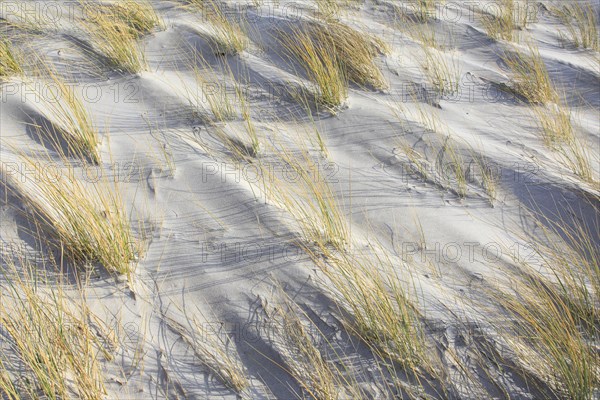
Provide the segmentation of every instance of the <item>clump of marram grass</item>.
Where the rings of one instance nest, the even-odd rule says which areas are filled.
[[[247,92],[242,83],[235,76],[229,65],[225,60],[221,60],[223,66],[222,71],[228,76],[234,87],[235,93],[235,98],[238,104],[237,110],[238,110],[242,121],[244,130],[250,142],[250,151],[246,153],[251,157],[257,157],[261,150],[261,143],[252,115],[250,100]],[[225,110],[224,116],[227,116],[227,112],[233,108],[227,95],[228,94],[224,94],[224,102],[217,102],[217,109],[222,106],[216,115]],[[237,71],[244,81],[248,82],[247,70]],[[211,109],[215,116],[215,104],[211,102]],[[221,88],[221,91],[227,91],[227,88]],[[242,78],[245,72],[246,77]]]
[[[344,7],[355,6],[360,5],[363,0],[314,0],[314,3],[316,3],[316,17],[326,20],[336,20],[340,15]]]
[[[237,87],[240,86],[236,79],[235,75],[226,60],[222,57],[217,58],[218,66],[216,67],[206,60],[202,54],[194,49],[190,49],[193,56],[188,63],[188,67],[191,71],[195,84],[190,85],[182,80],[180,82],[183,89],[181,94],[184,96],[197,115],[206,123],[224,123],[230,121],[235,120],[238,115],[238,104],[236,104],[237,97],[231,95],[234,87],[237,96]]]
[[[533,219],[540,232],[540,238],[533,249],[536,261],[540,262],[550,273],[550,278],[542,278],[547,280],[547,285],[555,290],[580,325],[593,336],[600,334],[600,250],[597,246],[597,233],[600,226],[600,221],[597,215],[587,218],[585,222],[580,220],[572,209],[568,209],[568,217],[551,218],[540,213],[532,214]],[[520,265],[530,274],[540,270],[537,266],[525,259]]]
[[[273,344],[284,361],[286,366],[280,366],[293,377],[310,399],[321,399],[364,398],[365,396],[353,377],[345,377],[344,373],[349,368],[322,332],[313,324],[304,310],[278,285],[278,299],[277,306],[271,306],[273,300],[264,303],[263,310],[267,318],[267,324],[271,331],[267,333],[274,336]],[[330,360],[326,358],[323,351],[317,346],[317,342],[324,342],[326,349],[330,351],[337,360]]]
[[[542,280],[530,276],[512,277],[511,284],[513,293],[505,293],[500,288],[490,293],[492,299],[499,305],[506,316],[504,320],[491,322],[492,327],[499,333],[499,342],[504,342],[505,350],[516,355],[517,365],[540,378],[559,397],[584,400],[592,399],[600,380],[600,364],[592,340],[585,338],[580,330],[577,317],[556,288],[550,287]]]
[[[458,92],[461,78],[460,68],[456,58],[453,55],[449,61],[447,55],[434,48],[424,46],[425,59],[422,63],[422,67],[435,90],[442,95],[452,95]]]
[[[499,344],[515,356],[517,365],[547,384],[557,397],[563,398],[587,400],[595,397],[600,380],[600,359],[597,354],[600,329],[600,253],[597,246],[598,213],[583,221],[576,210],[568,209],[563,213],[569,217],[543,214],[541,210],[530,211],[526,216],[530,217],[535,227],[534,236],[524,233],[517,233],[518,237],[527,243],[532,253],[512,255],[517,270],[509,274],[504,285],[499,284],[488,292],[492,300],[501,307],[502,314],[499,320],[491,316],[499,313],[490,313],[486,320],[499,334]]]
[[[398,27],[403,33],[426,46],[430,48],[441,50],[449,46],[452,36],[447,37],[444,42],[441,42],[435,30],[431,24],[427,22],[410,22],[412,21],[405,22],[398,22]]]
[[[514,31],[518,26],[515,20],[515,0],[500,0],[496,5],[497,13],[488,13],[482,16],[482,22],[488,35],[494,39],[512,41],[514,36]]]
[[[214,42],[214,49],[215,53],[225,55],[235,55],[245,50],[249,44],[249,40],[247,36],[244,32],[240,24],[230,21],[222,7],[216,0],[188,0],[188,4],[200,10],[204,19],[211,25],[213,32],[212,38]]]
[[[188,317],[189,328],[176,321],[169,318],[167,322],[168,326],[180,335],[194,353],[216,378],[227,387],[233,390],[240,395],[244,394],[250,386],[250,381],[237,352],[232,348],[234,345],[231,337],[216,326],[222,327],[222,323],[216,323],[199,320],[196,316]]]
[[[45,159],[41,157],[34,158],[23,154],[18,158],[24,170],[30,171],[34,177],[19,176],[11,171],[2,170],[7,179],[5,183],[10,191],[23,200],[29,216],[46,232],[65,253],[77,261],[88,262],[100,262],[107,270],[130,276],[133,269],[132,261],[136,260],[138,247],[131,231],[130,222],[124,209],[121,197],[117,186],[112,184],[105,178],[101,178],[96,182],[85,182],[76,178],[74,174],[62,172],[71,167],[56,162],[47,153]],[[49,175],[46,169],[51,164],[59,173]]]
[[[468,186],[467,181],[468,177],[467,175],[466,164],[462,155],[454,142],[449,135],[447,136],[444,141],[443,145],[438,155],[438,163],[442,164],[440,167],[442,171],[443,178],[446,182],[447,187],[450,187],[459,197],[463,198],[467,196],[467,192]],[[450,162],[446,164],[445,159],[449,159]]]
[[[328,50],[337,52],[340,62],[344,65],[347,72],[348,79],[352,82],[362,87],[372,87],[376,89],[386,88],[387,84],[379,68],[374,61],[377,56],[384,53],[388,47],[378,38],[364,32],[360,32],[349,26],[340,22],[330,22],[326,24],[308,24],[308,30],[310,35],[317,39],[325,37],[329,37],[330,41],[326,42],[334,46]]]
[[[324,284],[342,311],[346,328],[366,343],[383,359],[390,359],[400,364],[406,372],[411,372],[417,376],[426,371],[433,371],[426,355],[425,337],[419,312],[410,294],[411,274],[409,270],[407,282],[403,282],[400,276],[401,265],[394,263],[390,255],[382,248],[373,253],[325,252],[325,258],[306,247],[310,256],[327,278]]]
[[[453,94],[457,92],[460,84],[460,67],[457,59],[453,53],[449,61],[447,54],[442,51],[449,44],[443,44],[438,41],[434,30],[427,22],[418,24],[410,23],[406,31],[408,35],[418,40],[423,44],[422,49],[424,54],[424,58],[421,62],[421,67],[425,72],[428,79],[437,92],[443,95]]]
[[[134,25],[130,25],[131,20],[125,20],[115,17],[110,13],[100,7],[99,12],[95,13],[92,18],[85,19],[80,24],[90,37],[91,45],[101,54],[106,58],[110,65],[125,72],[136,73],[146,69],[147,65],[144,54],[137,40],[140,33]]]
[[[7,351],[0,353],[0,393],[5,394],[11,399],[30,398],[38,398],[42,393],[45,398],[56,400],[70,398],[75,394],[78,398],[99,400],[105,398],[106,394],[102,370],[100,362],[102,358],[110,359],[111,355],[104,347],[99,332],[91,328],[90,321],[92,317],[89,309],[83,300],[76,301],[67,296],[61,284],[51,286],[42,282],[44,278],[26,258],[22,257],[18,261],[3,258],[3,282],[0,286],[0,325],[6,337]],[[16,370],[19,374],[18,379],[13,379]]]
[[[250,141],[251,150],[251,154],[253,157],[257,157],[261,151],[261,141],[257,130],[253,120],[251,112],[250,103],[246,96],[240,84],[236,82],[236,94],[239,100],[240,106],[240,111],[243,122],[244,129]]]
[[[589,148],[582,143],[572,122],[571,110],[559,102],[554,104],[534,106],[532,113],[538,125],[538,129],[543,140],[546,146],[558,153],[560,157],[560,162],[568,168],[585,182],[593,182],[594,180],[591,157]]]
[[[428,144],[424,152],[420,151],[403,138],[399,139],[394,153],[405,158],[408,163],[402,164],[403,170],[411,177],[434,185],[442,190],[451,192],[464,199],[468,194],[469,185],[476,178],[480,179],[480,185],[487,195],[492,206],[496,198],[498,186],[498,179],[492,167],[487,164],[484,156],[476,153],[470,146],[464,151],[459,148],[456,141],[447,135],[443,142],[438,144],[427,139],[421,141]],[[429,160],[426,154],[433,154],[435,160]],[[470,157],[464,157],[463,152],[468,153]]]
[[[491,206],[493,206],[497,196],[499,179],[497,172],[486,160],[486,158],[483,154],[479,154],[472,149],[470,149],[471,158],[477,170],[477,174],[481,180],[481,185],[488,197]]]
[[[401,23],[422,23],[426,22],[435,15],[436,4],[441,2],[437,0],[416,0],[411,2],[405,2],[401,5],[394,6],[394,18],[401,21]]]
[[[533,107],[533,114],[538,122],[541,135],[543,140],[546,145],[551,147],[573,140],[575,136],[574,130],[571,119],[571,113],[569,109],[559,104],[551,104],[547,105],[541,105]]]
[[[150,33],[155,29],[164,27],[164,23],[151,4],[145,0],[138,0],[136,1],[129,1],[119,2],[105,6],[100,10],[108,15],[121,21],[127,25],[130,29],[130,33],[138,37]]]
[[[228,70],[230,76],[225,76],[219,77],[216,72],[204,58],[197,53],[201,64],[195,63],[192,68],[196,84],[196,89],[191,95],[197,95],[201,93],[202,98],[197,98],[193,99],[193,104],[207,103],[215,122],[224,122],[232,120],[237,116],[237,111],[234,100],[229,95],[228,85],[230,84],[229,79],[235,81],[232,71],[229,69],[228,64],[224,63],[224,69]]]
[[[428,20],[435,12],[436,4],[443,2],[445,0],[440,1],[434,0],[416,0],[416,11],[415,15],[419,21],[424,22]]]
[[[315,84],[318,91],[315,95],[317,103],[330,108],[335,108],[344,102],[348,94],[348,79],[347,72],[338,54],[331,50],[335,47],[332,40],[328,35],[313,36],[304,28],[290,27],[291,33],[281,33],[281,42],[288,57],[297,61],[304,70],[309,80]]]
[[[43,110],[48,113],[48,118],[54,126],[35,126],[39,134],[50,141],[58,152],[66,151],[66,155],[73,155],[85,161],[90,161],[97,165],[101,163],[101,156],[98,147],[99,141],[99,133],[91,115],[83,102],[70,85],[47,63],[40,62],[41,67],[39,73],[41,77],[48,79],[49,83],[42,94],[35,83],[31,83],[32,89],[42,101],[41,103]],[[67,149],[61,149],[61,139],[66,143]],[[61,138],[57,137],[57,133],[61,133]]]
[[[591,4],[584,5],[579,2],[571,2],[573,3],[561,5],[563,7],[550,7],[551,12],[558,16],[561,21],[567,28],[568,37],[575,46],[593,50],[600,51],[598,24],[598,20],[596,12]]]
[[[339,13],[340,9],[340,5],[339,5],[337,0],[315,0],[317,8],[317,15],[323,17],[327,19],[335,18]]]
[[[261,141],[253,119],[250,100],[246,89],[243,84],[244,78],[237,78],[228,63],[223,57],[219,57],[220,72],[212,66],[198,53],[194,52],[194,58],[198,58],[191,67],[196,83],[195,87],[189,88],[185,86],[185,94],[191,106],[198,110],[205,121],[212,125],[212,130],[220,145],[224,145],[237,162],[250,161],[260,154]],[[231,138],[227,133],[228,127],[225,123],[234,121],[242,123],[244,129],[233,129],[228,132],[238,137]],[[209,151],[211,150],[201,141],[193,140]],[[246,133],[247,137],[241,139],[236,133]],[[244,71],[238,71],[241,76]]]
[[[120,23],[127,27],[127,32],[132,35],[138,38],[149,33],[158,28],[164,28],[164,24],[162,19],[158,14],[149,1],[145,0],[127,1],[122,1],[107,4],[95,3],[79,0],[79,3],[84,11],[84,16],[89,17],[89,20],[93,22],[97,18],[108,18],[116,23]]]
[[[210,8],[206,11],[206,15],[213,28],[215,31],[217,39],[217,51],[226,54],[238,54],[247,48],[249,41],[246,35],[240,27],[239,24],[229,21],[223,11],[213,0],[209,0]]]
[[[470,167],[456,141],[452,139],[452,131],[440,116],[437,109],[429,106],[424,107],[418,102],[416,111],[407,109],[398,103],[390,104],[393,115],[402,123],[407,119],[414,120],[433,133],[444,135],[443,143],[429,140],[424,141],[435,155],[435,166],[425,155],[414,149],[402,139],[399,143],[399,148],[409,161],[409,168],[427,182],[435,184],[439,188],[450,191],[462,198],[467,196],[468,190]],[[484,185],[490,185],[488,190],[493,190],[489,171],[481,171],[481,176],[484,181]]]
[[[550,78],[544,62],[537,48],[532,43],[528,43],[528,54],[517,52],[504,54],[503,59],[514,75],[512,89],[529,103],[533,103],[532,113],[537,122],[540,134],[545,144],[553,150],[557,151],[561,156],[561,162],[586,182],[594,181],[591,165],[589,151],[577,136],[571,120],[571,112],[568,107],[562,104],[561,99]]]
[[[292,151],[283,145],[277,147],[274,152],[276,156],[275,165],[283,166],[287,176],[280,176],[269,169],[269,165],[263,164],[258,165],[263,169],[263,175],[272,177],[270,185],[261,188],[265,193],[266,198],[286,210],[293,216],[302,232],[303,238],[307,243],[312,243],[318,248],[326,248],[330,247],[342,249],[350,243],[350,233],[347,221],[340,204],[332,187],[320,168],[314,166],[320,161],[313,158],[305,147],[297,151]],[[297,176],[291,183],[287,177],[291,173]]]
[[[14,50],[12,46],[8,40],[2,38],[0,41],[0,80],[7,78],[14,75],[18,75],[23,73],[23,69],[21,63],[18,53]]]
[[[326,23],[306,23],[299,27],[289,24],[288,31],[280,31],[279,41],[283,48],[285,55],[301,65],[309,79],[316,84],[320,92],[318,98],[320,102],[328,106],[336,106],[342,103],[347,96],[348,82],[352,82],[362,87],[384,88],[387,84],[380,70],[374,62],[375,57],[385,51],[385,45],[379,40],[356,30],[342,23],[333,21]]]
[[[557,151],[561,157],[560,162],[572,171],[576,175],[585,182],[591,183],[597,185],[597,181],[592,168],[592,156],[590,153],[590,147],[583,142],[577,137],[575,137],[564,145],[559,147]]]
[[[501,57],[512,73],[513,74],[512,87],[513,90],[531,103],[547,104],[548,103],[557,102],[559,98],[557,93],[550,78],[545,64],[536,46],[532,43],[528,43],[527,48],[527,53],[516,51],[504,53]]]
[[[10,364],[8,368],[2,360],[2,357],[0,357],[0,392],[9,400],[20,400],[21,396],[19,388],[15,384],[8,370],[10,368]]]

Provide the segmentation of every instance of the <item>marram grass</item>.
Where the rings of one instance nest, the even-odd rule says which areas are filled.
[[[69,168],[58,164],[48,156],[45,160],[22,154],[19,160],[27,170],[33,172],[33,176],[25,177],[14,176],[6,182],[10,190],[23,200],[31,217],[56,243],[67,254],[77,261],[87,263],[99,262],[108,270],[129,276],[132,272],[138,249],[117,185],[104,178],[96,182],[92,182],[64,173],[52,174],[48,176],[46,169],[48,165],[55,165],[58,171],[64,171]]]

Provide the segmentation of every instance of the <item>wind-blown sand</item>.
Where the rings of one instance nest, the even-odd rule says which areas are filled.
[[[241,397],[286,399],[310,397],[293,375],[288,346],[280,338],[274,310],[282,307],[279,286],[305,312],[297,314],[306,325],[310,319],[328,340],[314,336],[320,352],[354,379],[366,398],[402,398],[396,383],[382,371],[373,350],[347,327],[328,278],[306,251],[300,222],[268,193],[276,188],[299,188],[297,173],[283,163],[274,145],[297,149],[302,138],[314,159],[311,174],[328,179],[348,223],[350,240],[343,251],[364,252],[385,248],[419,312],[431,356],[445,378],[422,386],[434,398],[535,398],[562,396],[547,377],[536,375],[536,361],[519,363],[520,353],[497,353],[498,364],[488,350],[504,342],[497,328],[498,299],[490,294],[509,287],[522,262],[537,261],[535,235],[542,232],[527,210],[540,213],[539,219],[579,221],[598,239],[600,66],[598,52],[561,43],[564,26],[541,5],[530,3],[540,12],[514,42],[490,39],[475,12],[480,2],[453,1],[439,6],[428,26],[446,46],[437,52],[460,71],[459,93],[441,95],[434,90],[423,68],[424,47],[408,24],[394,17],[394,6],[404,8],[402,0],[365,0],[341,8],[340,21],[379,38],[390,48],[375,60],[389,86],[377,91],[350,84],[347,101],[334,113],[313,108],[311,117],[288,89],[310,84],[300,65],[292,68],[274,37],[284,22],[311,18],[315,1],[279,1],[256,5],[225,1],[228,18],[244,18],[250,46],[239,54],[224,56],[233,76],[243,85],[260,144],[253,160],[237,162],[224,137],[252,146],[240,115],[214,125],[207,101],[194,102],[208,91],[224,92],[239,107],[235,86],[197,85],[192,68],[194,49],[219,73],[221,66],[206,37],[213,32],[201,13],[173,1],[151,1],[166,26],[140,38],[149,68],[137,74],[120,73],[89,52],[85,36],[76,34],[78,13],[31,35],[5,25],[4,30],[16,49],[41,54],[86,97],[85,104],[100,131],[101,166],[76,167],[92,185],[98,173],[117,182],[136,237],[142,238],[142,251],[129,278],[105,271],[101,266],[69,269],[84,288],[67,287],[75,300],[84,292],[87,304],[115,339],[114,359],[101,361],[108,399],[191,398],[237,398],[240,394],[225,385],[189,342],[199,341],[216,350],[197,324],[231,338],[227,347],[251,382]],[[531,105],[501,87],[512,84],[512,75],[501,55],[513,46],[526,51],[526,36],[534,42],[560,95],[566,97],[580,140],[589,154],[593,180],[581,180],[541,138]],[[49,121],[48,112],[25,83],[37,84],[25,65],[25,76],[14,76],[2,83],[0,111],[1,158],[5,177],[28,180],[45,179],[27,170],[16,152],[44,150],[31,125]],[[46,248],[28,232],[33,227],[23,214],[19,199],[4,188],[0,233],[6,258],[22,250],[32,257],[49,252],[59,257],[60,250]],[[460,155],[466,178],[464,197],[453,173],[451,147]],[[481,175],[483,164],[493,173],[497,191],[492,196]],[[419,154],[428,177],[416,172],[408,154]],[[28,2],[3,2],[4,18],[15,20],[8,3],[19,7]],[[256,178],[259,160],[273,173]],[[326,153],[320,151],[314,129],[321,133]],[[401,371],[398,378],[408,386],[410,379]],[[63,2],[34,2],[71,7]],[[6,339],[5,355],[14,350]]]

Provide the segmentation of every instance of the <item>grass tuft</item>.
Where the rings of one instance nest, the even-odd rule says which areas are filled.
[[[77,156],[84,161],[88,160],[97,165],[101,163],[101,156],[98,147],[99,141],[99,134],[91,115],[82,101],[72,88],[49,64],[41,62],[41,68],[40,75],[49,80],[44,93],[39,92],[37,85],[33,84],[33,91],[37,93],[42,102],[45,111],[49,113],[49,118],[60,130],[67,147],[66,153]],[[56,149],[61,150],[60,139],[56,136],[53,127],[41,126],[36,126],[40,134],[50,139]]]
[[[518,27],[515,20],[515,12],[516,5],[514,0],[500,0],[496,4],[497,13],[488,13],[482,17],[482,22],[488,35],[494,39],[512,41],[514,37],[514,30]]]
[[[440,168],[447,187],[451,187],[457,194],[459,197],[463,198],[467,196],[468,186],[467,178],[468,178],[465,161],[459,149],[449,135],[444,140],[443,146],[438,154],[438,163],[441,163]],[[445,162],[445,158],[449,160],[449,162]]]
[[[557,395],[571,399],[587,400],[592,398],[595,389],[600,381],[599,377],[600,365],[592,345],[587,341],[579,330],[577,321],[569,306],[555,289],[550,288],[539,279],[523,277],[513,279],[514,295],[498,291],[491,295],[503,309],[507,316],[507,320],[499,322],[496,327],[499,331],[502,338],[517,357],[519,362],[525,369],[533,372],[549,385]]]
[[[234,55],[240,53],[246,49],[249,44],[249,40],[247,36],[240,25],[229,20],[221,5],[215,0],[191,0],[187,2],[195,8],[201,10],[203,15],[204,20],[208,22],[211,26],[213,31],[214,49],[215,54],[228,55]]]
[[[344,373],[348,367],[339,359],[337,367],[332,360],[327,359],[325,353],[329,350],[337,360],[340,356],[326,337],[310,319],[304,310],[278,285],[278,298],[282,300],[280,305],[271,308],[266,301],[264,311],[268,318],[270,327],[274,328],[275,336],[274,344],[286,365],[281,367],[297,381],[305,393],[312,399],[364,398],[364,395],[353,378],[345,378]],[[326,349],[320,350],[321,344]]]
[[[111,11],[113,9],[105,6],[98,6],[98,12],[94,13],[93,17],[82,21],[81,25],[90,38],[92,46],[96,49],[106,58],[110,65],[125,72],[132,73],[136,73],[145,70],[147,66],[144,54],[137,40],[141,33],[138,29],[141,29],[147,26],[147,16],[142,19],[136,19],[130,14],[122,14],[120,18],[116,18]]]
[[[424,46],[425,58],[422,65],[430,82],[437,92],[444,96],[452,95],[458,92],[459,90],[461,76],[460,67],[454,55],[449,61],[445,54],[434,48]]]
[[[513,74],[513,82],[512,89],[524,98],[531,103],[547,104],[553,102],[558,102],[558,95],[549,76],[548,71],[538,49],[532,43],[528,43],[527,54],[519,51],[503,53],[502,58]]]
[[[516,361],[527,373],[535,375],[551,389],[557,397],[586,400],[595,398],[600,380],[600,360],[597,353],[597,343],[600,333],[600,253],[597,246],[599,221],[597,213],[582,221],[578,211],[567,207],[563,215],[543,214],[541,210],[528,210],[527,216],[535,226],[535,230],[531,235],[518,233],[519,239],[535,245],[527,245],[532,251],[524,257],[516,254],[512,257],[518,269],[509,274],[506,281],[510,289],[497,286],[487,294],[502,308],[501,319],[490,323],[500,334],[499,340],[510,354],[516,355]],[[495,312],[487,315],[499,315]]]
[[[317,14],[327,20],[334,19],[339,15],[340,9],[340,5],[337,0],[315,0],[317,8],[318,13]]]
[[[109,5],[102,9],[106,14],[121,21],[129,27],[129,33],[137,37],[150,33],[157,28],[164,28],[164,24],[161,18],[156,12],[150,3],[145,0],[138,0],[136,1],[125,1]]]
[[[591,165],[589,152],[585,145],[581,143],[572,125],[570,109],[562,104],[561,99],[550,78],[547,69],[538,49],[532,43],[528,43],[528,54],[517,52],[505,53],[502,59],[514,74],[512,89],[530,103],[534,105],[532,112],[538,125],[539,131],[545,144],[561,155],[561,162],[586,182],[594,181]]]
[[[0,393],[6,393],[11,399],[26,398],[38,398],[43,392],[44,398],[56,400],[70,398],[75,394],[78,398],[100,400],[105,398],[106,393],[100,360],[103,354],[107,359],[111,357],[102,344],[97,332],[90,325],[90,311],[83,301],[77,302],[68,297],[60,284],[45,285],[41,283],[42,278],[34,265],[30,265],[24,258],[16,262],[12,260],[3,260],[7,267],[3,271],[6,281],[0,286],[0,324],[7,335],[10,350],[0,354]],[[19,371],[20,379],[11,381],[11,371]]]
[[[94,182],[83,182],[75,178],[73,174],[59,173],[49,176],[46,170],[50,164],[60,172],[71,167],[57,163],[48,156],[46,160],[20,155],[20,161],[26,170],[33,173],[33,177],[17,176],[4,170],[7,187],[23,200],[31,216],[52,238],[56,239],[62,250],[76,260],[86,262],[100,262],[107,270],[130,276],[132,269],[132,263],[136,258],[137,246],[130,229],[130,223],[124,210],[119,191],[105,179]]]
[[[430,369],[425,352],[425,339],[419,312],[411,300],[407,285],[400,277],[399,266],[395,264],[384,249],[380,249],[372,254],[361,253],[351,254],[344,252],[335,253],[328,252],[324,258],[309,251],[313,259],[325,274],[328,280],[327,287],[345,315],[344,321],[347,328],[359,337],[385,359],[391,359],[401,365],[405,370],[418,374],[423,368]]]
[[[380,70],[374,62],[375,57],[385,50],[385,45],[378,39],[361,33],[342,23],[333,21],[325,24],[312,23],[297,27],[290,24],[288,28],[289,32],[281,32],[280,41],[287,56],[301,65],[309,79],[316,84],[319,90],[318,100],[322,104],[332,107],[340,105],[347,96],[348,82],[352,82],[362,87],[371,87],[377,89],[385,88],[387,84]]]
[[[4,39],[0,39],[0,80],[7,78],[14,75],[19,75],[23,73],[23,71],[19,57],[18,53],[14,50],[9,41]]]
[[[535,106],[533,109],[533,114],[538,124],[538,129],[546,146],[558,153],[560,157],[560,162],[574,173],[585,182],[593,183],[595,180],[593,172],[590,151],[588,147],[582,143],[572,122],[571,111],[568,107],[558,103],[554,104]]]
[[[560,8],[552,7],[551,11],[566,25],[568,36],[574,46],[600,51],[598,24],[598,20],[596,12],[591,4],[584,5],[579,2],[571,2],[573,3],[564,5]]]
[[[498,173],[494,167],[488,163],[485,156],[481,154],[478,154],[474,151],[470,149],[471,157],[475,165],[477,174],[481,180],[481,185],[488,197],[491,206],[493,206],[498,194],[498,186],[500,178]]]
[[[195,316],[190,319],[190,328],[187,328],[181,324],[171,319],[168,320],[169,326],[181,335],[184,340],[193,350],[195,354],[210,371],[225,385],[239,394],[244,393],[250,386],[250,382],[237,353],[230,348],[233,347],[232,340],[227,333],[221,331],[222,327],[221,323],[209,323],[200,321]]]
[[[305,28],[299,28],[291,27],[291,33],[282,33],[280,39],[287,56],[297,61],[303,68],[309,80],[317,86],[318,92],[316,99],[317,103],[329,108],[335,108],[344,102],[348,94],[348,81],[347,72],[342,63],[338,54],[330,49],[334,48],[334,41],[327,35],[322,32],[315,36]]]
[[[597,216],[589,219],[584,222],[576,218],[574,210],[569,209],[570,217],[565,218],[559,217],[552,220],[547,217],[535,217],[536,225],[541,227],[542,236],[534,250],[537,257],[545,267],[549,269],[554,280],[553,285],[579,323],[593,336],[600,334],[600,310],[598,306],[600,302],[600,249],[596,246],[597,234],[600,223]],[[526,264],[530,271],[535,270],[535,266]]]
[[[573,140],[575,136],[574,130],[571,119],[571,114],[569,109],[563,106],[555,104],[551,104],[547,106],[540,105],[533,108],[533,114],[537,119],[542,137],[545,144],[551,147],[563,142],[567,142]]]
[[[212,113],[214,121],[223,122],[229,121],[235,119],[237,115],[237,110],[234,101],[229,97],[228,92],[227,82],[225,78],[219,80],[217,76],[211,68],[201,68],[195,65],[193,70],[195,79],[197,84],[197,88],[201,88],[205,99]]]
[[[276,165],[283,167],[286,176],[279,177],[271,172],[268,165],[261,165],[264,170],[264,176],[273,176],[270,188],[265,188],[267,198],[284,208],[294,217],[299,226],[306,241],[314,244],[319,248],[326,248],[331,246],[338,249],[342,249],[350,243],[350,231],[344,213],[327,178],[322,172],[322,167],[310,155],[307,150],[301,150],[294,152],[282,146],[277,150],[278,154]],[[287,176],[294,176],[293,183]]]
[[[403,23],[425,23],[435,15],[436,4],[443,3],[444,0],[417,0],[406,3],[394,7],[394,15],[395,19],[399,19]]]

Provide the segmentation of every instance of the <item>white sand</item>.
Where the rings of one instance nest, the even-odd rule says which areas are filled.
[[[188,327],[192,315],[202,321],[201,310],[210,322],[225,322],[240,358],[252,381],[251,398],[293,398],[300,388],[285,371],[260,355],[280,360],[277,346],[269,342],[268,333],[256,333],[261,299],[273,299],[272,280],[283,283],[287,293],[330,329],[342,329],[334,306],[317,283],[321,274],[307,256],[293,244],[299,233],[290,215],[265,199],[256,187],[243,179],[252,169],[238,169],[186,100],[186,90],[195,90],[192,72],[186,66],[192,45],[211,58],[209,46],[201,37],[206,27],[174,2],[156,1],[155,5],[166,22],[166,29],[143,38],[150,71],[135,75],[119,75],[88,56],[69,34],[74,26],[69,20],[43,34],[33,45],[62,71],[77,74],[76,88],[97,88],[100,98],[88,106],[103,135],[101,149],[105,170],[120,176],[127,209],[135,221],[142,221],[148,238],[146,250],[136,268],[132,285],[102,273],[93,275],[85,294],[93,309],[107,324],[121,322],[123,345],[114,363],[107,363],[107,398],[135,399],[166,398],[236,398],[236,394],[213,377],[169,323],[172,319]],[[329,153],[321,168],[329,161],[334,166],[327,170],[351,226],[356,248],[364,246],[367,237],[413,262],[420,306],[429,325],[428,334],[449,348],[441,356],[450,365],[454,350],[473,373],[481,373],[465,357],[475,338],[467,335],[466,326],[482,318],[483,309],[467,307],[466,299],[481,296],[488,284],[512,268],[507,247],[526,257],[532,253],[520,237],[527,229],[522,206],[538,207],[549,216],[570,206],[588,220],[598,217],[586,199],[593,198],[597,207],[598,187],[581,181],[541,141],[527,105],[509,97],[491,102],[490,83],[508,83],[510,74],[498,55],[508,44],[491,41],[478,21],[470,18],[464,1],[454,1],[462,15],[433,21],[434,29],[443,36],[451,36],[453,50],[444,51],[444,57],[456,59],[462,75],[460,100],[437,99],[432,90],[430,96],[439,108],[421,104],[424,109],[438,114],[445,128],[435,134],[418,123],[416,102],[404,102],[406,114],[416,117],[401,124],[387,105],[401,101],[410,87],[429,87],[419,61],[423,56],[420,43],[392,27],[391,6],[396,0],[370,0],[342,15],[342,21],[380,37],[392,47],[389,54],[376,59],[390,87],[380,92],[351,87],[346,105],[335,117],[325,112],[315,116]],[[293,79],[299,83],[305,79],[286,66],[269,36],[294,5],[300,10],[312,1],[284,1],[247,10],[253,43],[244,53],[227,58],[234,74],[249,76],[252,115],[275,115],[279,122],[256,122],[262,141],[287,140],[313,130],[309,121],[298,126],[293,117],[303,113],[295,102],[277,91]],[[592,168],[598,177],[600,71],[597,52],[560,46],[556,20],[544,13],[528,28],[558,89],[566,93],[593,158]],[[425,143],[441,143],[449,132],[463,155],[478,152],[500,174],[497,197],[492,206],[479,180],[470,181],[464,200],[448,189],[406,174],[407,159],[399,148],[402,141],[427,154],[432,169],[439,154]],[[2,139],[34,150],[42,145],[33,141],[23,120],[45,116],[25,94],[17,78],[3,84],[0,130]],[[10,204],[2,204],[1,240],[30,248],[36,247],[24,233],[23,220]],[[489,393],[472,383],[465,382],[457,375],[448,391],[459,398],[478,399],[491,395],[502,397],[482,375],[477,380]],[[505,378],[514,398],[535,398],[523,383],[507,372]],[[349,351],[358,371],[374,361],[356,340],[357,351]],[[245,139],[241,121],[232,121],[225,127],[225,134]],[[364,372],[365,386],[377,398],[378,376]],[[160,147],[165,140],[177,169],[170,171]],[[196,135],[218,150],[210,154],[191,139]],[[335,346],[349,346],[346,334],[332,335]],[[3,145],[2,162],[12,162],[14,155]],[[420,222],[427,248],[420,248],[421,236],[416,220]],[[141,357],[136,369],[131,366],[131,358]]]

